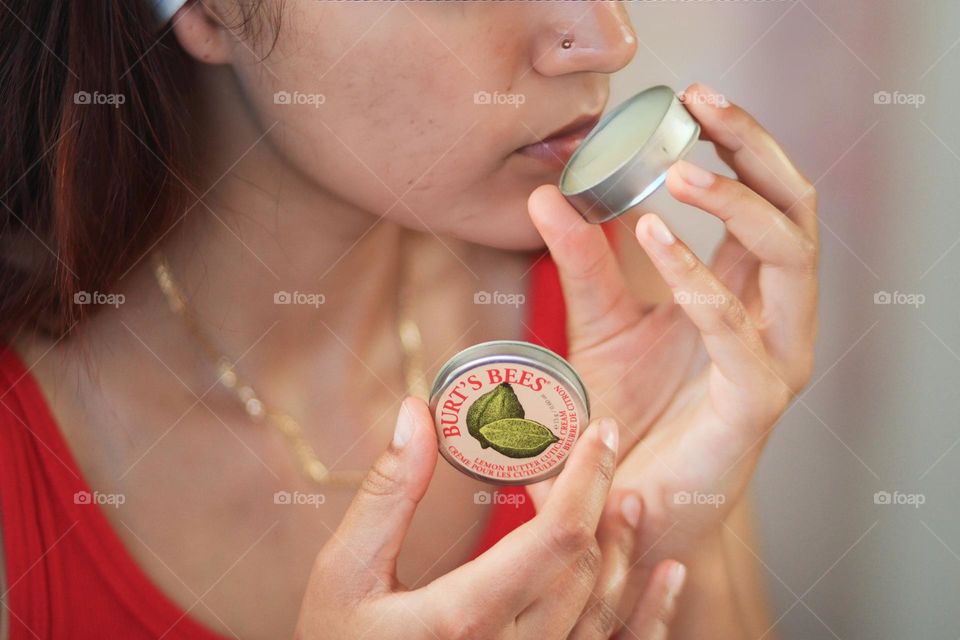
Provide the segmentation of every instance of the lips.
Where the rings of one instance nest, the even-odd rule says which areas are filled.
[[[598,122],[600,118],[599,114],[581,116],[538,142],[518,148],[517,153],[539,160],[555,169],[562,169],[570,159],[576,149]]]

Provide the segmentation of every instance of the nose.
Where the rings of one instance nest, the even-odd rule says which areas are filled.
[[[538,11],[550,13],[538,28],[533,54],[533,66],[541,75],[554,76],[584,71],[612,73],[627,65],[635,54],[637,46],[636,37],[624,6],[618,0],[606,1],[535,3]],[[544,9],[543,4],[554,5]]]

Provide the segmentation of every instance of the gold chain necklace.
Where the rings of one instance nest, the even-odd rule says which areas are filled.
[[[302,426],[292,416],[265,403],[249,384],[239,377],[234,362],[219,350],[201,329],[186,296],[176,280],[165,257],[159,250],[153,256],[155,278],[172,311],[181,317],[205,354],[215,365],[218,376],[217,382],[236,397],[251,420],[256,423],[270,423],[284,436],[297,460],[305,477],[319,485],[338,487],[358,487],[367,470],[331,470],[320,460],[311,444],[304,438]],[[426,399],[428,392],[422,365],[422,337],[410,307],[405,275],[408,257],[404,251],[405,243],[401,241],[407,232],[401,228],[400,258],[401,262],[401,285],[397,293],[397,328],[403,352],[403,371],[408,393]]]

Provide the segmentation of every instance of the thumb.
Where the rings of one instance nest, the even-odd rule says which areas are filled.
[[[408,395],[401,404],[393,438],[387,449],[379,456],[366,476],[331,540],[321,553],[336,567],[337,580],[352,591],[367,594],[372,592],[393,590],[396,582],[396,560],[417,506],[427,489],[436,465],[438,447],[434,425],[429,409],[422,399]]]

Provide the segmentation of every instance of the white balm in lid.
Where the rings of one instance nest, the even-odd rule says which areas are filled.
[[[671,165],[686,154],[699,137],[700,127],[670,87],[659,85],[638,93],[605,115],[579,146],[566,165],[560,177],[560,191],[588,222],[599,223],[611,220],[641,202],[662,184]]]

